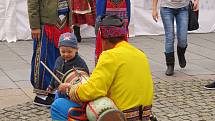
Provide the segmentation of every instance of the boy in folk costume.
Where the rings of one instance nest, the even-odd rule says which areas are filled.
[[[80,25],[85,24],[87,24],[93,26],[95,25],[96,14],[95,11],[95,0],[71,0],[72,10],[72,20],[74,32],[77,38],[78,42],[81,42],[80,27]]]
[[[56,60],[54,68],[54,72],[57,77],[62,81],[64,75],[70,70],[74,68],[77,69],[81,70],[89,74],[89,70],[85,61],[80,56],[78,53],[78,48],[77,39],[73,33],[68,32],[61,35],[59,39],[59,44],[58,45],[61,57],[60,55]],[[57,89],[59,85],[59,81],[58,83],[53,77],[48,88],[46,89],[51,93],[53,93],[53,91],[57,90]],[[62,95],[59,94],[58,92],[57,95],[54,97],[57,98]]]
[[[96,39],[96,45],[95,56],[96,54],[95,60],[97,64],[97,62],[99,57],[102,51],[101,36],[101,34],[98,28],[99,28],[99,24],[101,20],[101,17],[105,15],[116,15],[123,19],[125,23],[125,27],[126,27],[128,31],[128,27],[130,19],[130,0],[97,0],[96,3],[96,28],[95,32],[97,36]],[[128,38],[128,34],[126,40],[126,42]]]
[[[58,44],[59,37],[62,33],[69,32],[70,32],[71,18],[69,17],[70,7],[70,1],[64,0],[28,0],[28,9],[30,25],[32,37],[33,41],[34,39],[33,48],[33,53],[31,65],[31,82],[34,88],[33,92],[37,94],[34,100],[34,104],[36,104],[46,106],[50,106],[53,97],[49,96],[47,97],[48,93],[46,89],[50,83],[52,77],[48,71],[40,64],[40,61],[43,61],[51,70],[54,68],[54,64],[56,59],[59,55]]]
[[[101,97],[108,97],[113,101],[120,111],[122,111],[127,119],[127,120],[134,121],[138,120],[149,121],[151,114],[151,109],[153,97],[153,82],[149,65],[146,55],[140,50],[136,48],[127,42],[125,40],[127,33],[127,28],[125,28],[123,20],[115,15],[111,15],[113,16],[108,16],[102,19],[100,27],[101,33],[103,51],[99,59],[97,64],[90,77],[85,83],[72,85],[67,83],[64,83],[59,86],[59,91],[66,94],[66,90],[69,90],[69,94],[70,100],[64,99],[58,99],[52,104],[51,109],[51,115],[53,120],[67,120],[69,108],[74,107],[80,107],[82,102],[88,102],[97,99]]]

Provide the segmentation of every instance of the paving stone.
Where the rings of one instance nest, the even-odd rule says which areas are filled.
[[[22,56],[28,55],[32,55],[33,52],[31,51],[25,51],[28,50],[32,50],[32,47],[30,46],[25,47],[27,46],[23,47],[15,47],[11,48],[11,51],[15,52],[17,55]]]
[[[8,111],[3,110],[0,110],[0,114],[3,114],[7,112]]]
[[[9,119],[17,119],[19,117],[15,115],[11,115],[6,117]]]
[[[17,88],[17,85],[14,84],[12,80],[11,81],[8,77],[4,76],[1,76],[0,79],[0,88],[1,90],[6,89],[12,89]]]
[[[21,68],[23,69],[17,69],[9,70],[5,70],[5,71],[8,75],[13,81],[28,80],[30,79],[30,68],[28,67],[23,68],[25,67]]]
[[[18,60],[17,59],[15,64],[14,60],[9,60],[7,61],[2,61],[0,64],[0,65],[2,69],[2,70],[6,71],[10,71],[16,69],[22,70],[23,69],[30,68],[30,64],[28,63],[24,60],[19,60],[21,61]]]
[[[30,98],[28,97],[24,94],[20,95],[17,95],[7,96],[7,98],[5,97],[0,97],[0,109],[7,107],[9,107],[17,104],[18,103],[24,103],[30,101]]]

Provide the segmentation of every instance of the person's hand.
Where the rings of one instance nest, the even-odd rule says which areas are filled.
[[[195,11],[199,10],[199,0],[194,0],[193,5],[193,11]]]
[[[153,19],[156,23],[158,20],[158,11],[154,9],[153,8],[152,15]]]
[[[40,40],[40,38],[41,30],[39,29],[32,29],[31,31],[32,39]]]
[[[64,93],[65,94],[69,92],[67,91],[69,91],[71,87],[70,88],[70,83],[63,83],[59,85],[58,90],[60,93]]]

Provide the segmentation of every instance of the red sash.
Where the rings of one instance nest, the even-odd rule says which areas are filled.
[[[58,44],[60,35],[66,32],[71,32],[71,30],[69,26],[68,25],[64,25],[66,26],[62,29],[57,28],[56,26],[52,25],[45,24],[44,26],[45,34],[46,32],[46,37],[47,37],[49,41],[54,41],[55,48],[56,46],[58,49]]]

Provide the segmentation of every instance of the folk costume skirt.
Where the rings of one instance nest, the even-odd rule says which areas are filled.
[[[96,13],[95,10],[95,0],[71,0],[72,16],[72,24],[75,25],[79,25],[86,24],[94,26],[95,24]]]

